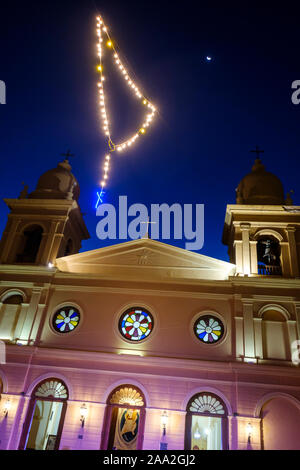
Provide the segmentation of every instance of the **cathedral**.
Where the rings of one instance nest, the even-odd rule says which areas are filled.
[[[258,157],[250,172],[239,183],[236,193],[236,204],[227,205],[222,242],[228,246],[229,263],[148,238],[144,238],[80,253],[81,242],[90,237],[79,206],[79,186],[67,159],[40,176],[35,190],[30,193],[26,187],[17,198],[4,200],[10,211],[0,244],[0,449],[17,450],[78,450],[82,449],[153,450],[239,450],[300,449],[300,206],[294,206],[289,194],[285,197],[281,180],[267,170]]]

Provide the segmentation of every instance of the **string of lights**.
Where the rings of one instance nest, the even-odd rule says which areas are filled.
[[[119,55],[115,48],[114,43],[101,16],[97,16],[97,35],[98,39],[97,46],[97,52],[99,59],[99,64],[97,68],[100,75],[100,80],[98,86],[100,113],[103,131],[107,138],[109,150],[105,156],[103,167],[103,175],[100,183],[101,191],[97,193],[98,199],[96,204],[96,208],[103,202],[104,188],[107,184],[110,169],[111,159],[111,155],[113,151],[121,152],[125,151],[133,145],[139,137],[145,134],[147,129],[151,124],[156,113],[156,109],[152,103],[143,94],[138,87],[135,82],[130,76]],[[125,140],[118,143],[114,143],[111,136],[111,129],[107,111],[104,86],[105,79],[103,62],[104,40],[106,48],[113,54],[114,62],[128,86],[132,91],[140,102],[142,106],[146,108],[146,115],[142,123],[136,131]]]

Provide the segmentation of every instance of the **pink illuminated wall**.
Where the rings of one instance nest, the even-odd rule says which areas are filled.
[[[271,400],[264,405],[262,409],[263,427],[263,434],[264,450],[274,450],[278,449],[285,450],[300,450],[300,410],[296,405],[286,398],[280,397]]]

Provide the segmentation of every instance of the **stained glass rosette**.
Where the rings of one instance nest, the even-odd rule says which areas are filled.
[[[56,312],[53,318],[53,322],[52,323],[55,330],[62,333],[67,333],[72,331],[78,326],[80,319],[80,315],[77,309],[73,307],[64,307]]]
[[[131,341],[140,341],[144,339],[149,336],[153,328],[153,319],[149,313],[143,309],[138,308],[134,308],[128,310],[121,316],[119,324],[119,328],[122,335],[127,339]]]
[[[224,327],[222,323],[218,318],[211,316],[201,316],[196,322],[194,328],[195,333],[199,340],[203,342],[208,344],[215,343],[221,339],[224,333]]]

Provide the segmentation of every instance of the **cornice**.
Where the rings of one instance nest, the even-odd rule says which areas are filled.
[[[213,361],[197,359],[164,357],[160,356],[140,356],[136,354],[128,354],[108,353],[102,352],[40,347],[7,345],[7,357],[12,356],[19,356],[23,359],[22,363],[14,362],[7,362],[8,367],[10,365],[27,366],[26,358],[32,358],[31,367],[46,367],[43,363],[37,363],[38,360],[47,360],[47,367],[62,368],[56,365],[58,357],[61,363],[64,360],[78,365],[67,368],[71,370],[81,370],[93,372],[101,370],[101,366],[108,365],[113,368],[113,364],[120,364],[120,360],[124,359],[129,366],[154,367],[158,369],[164,368],[185,371],[207,371],[225,374],[233,374],[231,373],[259,376],[275,376],[295,378],[300,378],[300,368],[291,365],[257,364],[252,364],[236,361]],[[93,362],[94,368],[88,368],[83,364],[86,362]],[[262,382],[254,383],[254,385],[258,385]],[[111,371],[104,368],[107,373]],[[120,370],[115,372],[120,375]],[[53,360],[53,366],[49,361]],[[82,367],[79,363],[83,363]],[[300,384],[298,388],[300,392]]]

